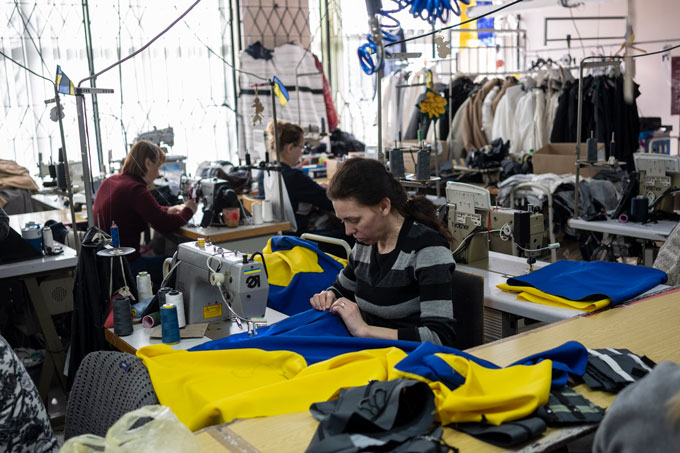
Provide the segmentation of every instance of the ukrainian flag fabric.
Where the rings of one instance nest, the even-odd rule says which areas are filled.
[[[262,251],[268,272],[269,290],[268,306],[289,316],[309,310],[311,306],[309,300],[314,294],[327,289],[335,280],[338,274],[346,264],[346,260],[334,257],[323,252],[319,249],[316,243],[296,237],[295,236],[273,236]],[[261,260],[259,256],[254,259]]]
[[[71,81],[63,72],[60,66],[58,64],[57,67],[56,78],[55,82],[58,92],[62,94],[75,95],[75,89],[74,85]]]
[[[182,422],[192,430],[237,419],[306,411],[312,403],[336,398],[341,389],[366,385],[372,380],[383,381],[400,378],[416,379],[427,383],[434,392],[438,420],[442,423],[481,421],[496,424],[525,417],[547,402],[555,369],[577,373],[586,367],[587,351],[578,343],[568,344],[527,358],[503,368],[453,349],[422,343],[409,354],[395,346],[351,352],[309,365],[301,355],[288,350],[270,351],[248,348],[228,350],[183,351],[162,344],[141,348],[137,353],[147,367],[160,403],[169,406]]]

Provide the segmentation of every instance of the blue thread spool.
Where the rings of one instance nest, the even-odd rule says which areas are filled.
[[[403,150],[399,148],[393,148],[390,152],[390,169],[392,173],[395,178],[401,178],[405,176],[405,171],[403,155]]]
[[[112,246],[115,248],[119,248],[120,246],[119,233],[117,225],[113,221],[110,229],[112,241]]]
[[[177,344],[180,340],[180,335],[178,322],[177,309],[174,305],[165,304],[161,308],[161,318],[162,342],[168,344]]]
[[[119,336],[126,336],[133,333],[132,315],[129,298],[121,296],[117,296],[113,302],[113,311],[114,333]]]
[[[631,201],[631,220],[635,222],[646,222],[648,218],[648,201],[647,197],[643,196],[635,196]]]

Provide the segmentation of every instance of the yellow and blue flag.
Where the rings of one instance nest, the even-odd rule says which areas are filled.
[[[63,72],[60,66],[57,64],[56,83],[58,92],[64,94],[75,95],[75,88],[73,83]]]
[[[289,100],[289,95],[287,90],[281,81],[275,76],[273,77],[274,87],[273,85],[274,92],[277,96],[282,106],[286,104]]]

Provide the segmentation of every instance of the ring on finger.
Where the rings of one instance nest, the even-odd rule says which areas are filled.
[[[345,303],[343,302],[342,301],[340,305],[343,309],[345,307]]]

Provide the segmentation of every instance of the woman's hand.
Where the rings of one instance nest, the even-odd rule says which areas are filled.
[[[330,311],[335,314],[341,317],[350,334],[355,337],[367,337],[366,333],[369,327],[363,319],[360,312],[358,305],[346,298],[338,298],[331,306]]]
[[[182,204],[178,205],[170,206],[167,210],[168,213],[171,214],[175,214],[181,212],[181,211],[184,207],[184,205],[180,205]]]
[[[188,207],[190,209],[195,213],[197,210],[198,206],[196,202],[192,199],[189,199],[184,203],[184,207]]]
[[[310,303],[315,310],[322,311],[328,310],[336,299],[336,294],[332,291],[323,291],[314,295],[310,299]]]

